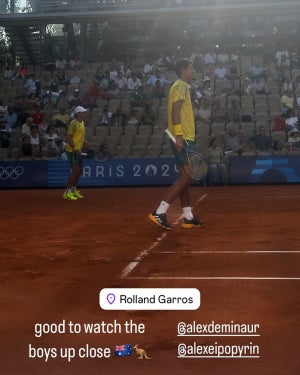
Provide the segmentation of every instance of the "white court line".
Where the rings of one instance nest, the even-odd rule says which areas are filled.
[[[233,195],[232,193],[225,194],[221,194],[219,193],[213,194],[215,200],[216,199],[232,199],[233,197],[235,198],[234,199],[238,198],[243,199],[247,199],[252,197],[255,198],[259,197],[268,198],[271,196],[267,194],[258,194],[240,193],[239,191],[238,196],[239,197],[235,197]],[[290,194],[277,194],[279,195],[274,194],[273,196],[272,194],[272,199],[276,198],[287,199],[295,199],[295,196]]]
[[[289,280],[291,281],[296,280],[296,281],[300,280],[300,277],[219,277],[215,276],[207,277],[200,277],[194,276],[196,277],[190,276],[192,277],[181,276],[171,277],[165,276],[167,277],[161,277],[149,276],[147,277],[129,277],[126,279],[135,280]]]
[[[118,277],[122,279],[127,278],[128,276],[151,251],[159,245],[164,238],[166,238],[169,231],[164,231],[151,245],[148,249],[144,250],[136,257],[134,261],[128,264],[122,271],[119,275]],[[196,201],[196,205],[207,197],[207,194],[205,194]],[[177,225],[183,216],[181,214],[175,221],[172,225]]]
[[[252,190],[250,191],[238,191],[233,188],[231,190],[230,186],[229,189],[221,190],[213,190],[213,195],[217,197],[229,197],[235,194],[238,194],[238,196],[263,196],[270,197],[273,199],[275,197],[281,197],[294,198],[296,197],[289,192],[272,192],[272,196],[270,196],[270,192],[269,191],[261,192]]]
[[[122,279],[127,277],[133,270],[153,249],[159,245],[160,241],[161,241],[167,236],[167,232],[162,232],[164,233],[155,240],[147,250],[142,251],[135,259],[135,260],[127,265],[120,274],[119,277],[120,278]]]
[[[270,250],[271,251],[265,250],[260,250],[254,251],[256,250],[250,251],[221,251],[223,250],[217,251],[204,250],[202,251],[192,251],[186,250],[188,251],[163,251],[158,253],[161,254],[209,254],[213,255],[216,254],[288,254],[299,254],[300,252],[300,251],[290,251],[280,250],[276,251]]]

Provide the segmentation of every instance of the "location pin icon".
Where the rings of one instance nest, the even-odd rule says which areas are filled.
[[[107,302],[108,300],[109,304],[113,304],[114,303],[116,298],[114,294],[113,293],[109,293],[107,296]]]

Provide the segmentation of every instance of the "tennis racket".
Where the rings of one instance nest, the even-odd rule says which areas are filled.
[[[208,162],[206,158],[200,153],[189,149],[188,147],[184,147],[185,153],[184,158],[186,159],[182,161],[182,166],[186,174],[194,180],[199,181],[205,179],[208,173],[209,169]],[[167,129],[165,131],[168,136],[174,144],[176,144],[176,140],[172,133]]]
[[[97,146],[99,149],[100,145],[99,144],[91,143],[85,141],[84,144],[85,147],[83,148],[87,148],[89,146]],[[83,157],[87,157],[89,155],[88,152],[81,152],[81,154]]]

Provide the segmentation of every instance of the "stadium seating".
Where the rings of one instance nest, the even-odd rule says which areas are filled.
[[[143,117],[144,107],[131,107],[131,92],[125,92],[122,96],[108,100],[97,98],[97,107],[86,117],[86,139],[91,143],[97,152],[101,143],[106,142],[113,157],[158,157],[162,156],[169,157],[172,153],[169,142],[165,137],[164,131],[167,125],[167,114],[168,97],[159,98],[152,98],[152,105],[158,116],[158,123],[153,126],[143,124]],[[229,123],[236,130],[241,130],[247,139],[254,135],[260,126],[265,126],[271,135],[273,140],[280,140],[286,143],[286,132],[271,132],[274,122],[274,118],[280,114],[281,110],[280,94],[281,90],[281,82],[278,78],[279,71],[274,60],[268,64],[268,76],[266,80],[266,94],[252,95],[246,95],[240,91],[240,84],[242,80],[248,73],[249,68],[255,60],[260,61],[262,56],[241,56],[238,68],[240,76],[236,85],[232,86],[232,80],[212,80],[212,94],[209,99],[212,104],[216,97],[221,101],[221,108],[229,109],[233,100],[237,101],[241,119],[241,123]],[[137,111],[137,115],[140,125],[111,126],[98,126],[98,119],[99,113],[108,102],[110,112],[114,113],[119,107],[128,116],[132,110]],[[196,121],[196,148],[204,154],[208,146],[209,138],[218,136],[227,129],[228,124],[215,122],[210,124]],[[23,80],[0,80],[0,88],[4,101],[12,102],[17,95],[24,95]],[[11,146],[7,149],[0,148],[0,160],[18,158],[21,141],[21,132],[11,132],[10,137]],[[94,64],[83,64],[78,73],[85,83],[81,87],[82,91],[88,90],[89,85],[85,80],[89,77],[88,81],[93,78],[98,65]],[[60,106],[68,107],[67,95],[63,95],[57,107],[46,111],[49,117],[58,112]],[[174,81],[176,77],[175,72],[163,67],[161,71],[167,79]],[[204,72],[199,70],[195,75],[195,82],[201,86]],[[295,80],[300,74],[300,69],[291,68],[290,73],[291,79]],[[252,154],[253,150],[249,145],[245,154]],[[111,64],[107,62],[106,66],[107,70]],[[60,136],[65,137],[65,133],[61,132]],[[146,80],[144,82],[146,90]],[[168,91],[170,86],[166,86]],[[45,152],[41,154],[45,157]],[[41,76],[43,71],[41,67]]]

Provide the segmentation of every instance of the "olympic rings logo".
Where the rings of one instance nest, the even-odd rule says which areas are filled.
[[[21,166],[14,167],[12,166],[7,166],[6,168],[2,167],[0,167],[0,179],[3,180],[17,180],[24,172],[24,168]]]

